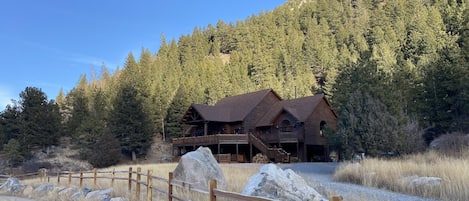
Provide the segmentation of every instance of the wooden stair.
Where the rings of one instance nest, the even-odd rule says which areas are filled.
[[[290,161],[290,153],[286,152],[284,149],[280,148],[274,148],[270,147],[261,140],[252,134],[249,134],[249,142],[258,149],[264,154],[271,160],[275,162],[289,163]]]

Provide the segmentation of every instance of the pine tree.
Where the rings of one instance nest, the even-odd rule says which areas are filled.
[[[398,120],[388,112],[386,106],[378,100],[370,96],[369,94],[357,91],[350,95],[348,100],[339,113],[338,128],[337,132],[330,135],[331,140],[337,140],[332,143],[345,152],[347,158],[350,158],[352,153],[363,152],[371,156],[377,156],[383,152],[398,150],[398,133],[396,129],[398,126]]]
[[[181,136],[183,132],[183,128],[181,124],[179,122],[182,118],[185,112],[191,104],[188,100],[187,95],[188,94],[184,86],[181,86],[178,90],[167,112],[165,132],[166,133],[168,137],[172,138],[179,137]]]
[[[71,110],[70,115],[67,119],[65,126],[66,136],[70,136],[75,138],[79,138],[83,133],[83,126],[84,122],[88,119],[89,115],[89,101],[85,94],[85,90],[78,88],[74,88],[68,96],[71,102]]]
[[[469,127],[467,121],[467,104],[469,100],[466,95],[467,93],[467,69],[463,64],[463,60],[455,49],[447,48],[440,52],[441,58],[435,61],[426,69],[422,83],[421,93],[419,97],[420,101],[420,112],[426,126],[432,128],[425,135],[426,142],[429,143],[438,136],[445,133],[449,133],[453,131],[464,131]]]
[[[136,89],[130,85],[124,85],[119,91],[114,103],[114,107],[110,114],[109,125],[110,132],[119,140],[123,154],[131,155],[134,160],[134,156],[145,156],[152,142],[151,122],[147,114],[145,113],[142,101],[138,99]]]
[[[100,136],[95,143],[91,145],[91,153],[90,157],[88,161],[96,168],[101,168],[106,167],[117,164],[119,162],[119,158],[121,151],[120,143],[110,132],[106,132]]]
[[[10,167],[14,167],[21,163],[24,159],[24,157],[21,150],[22,148],[19,142],[15,139],[10,139],[4,148],[5,152],[5,155],[8,160],[8,165],[9,163]]]
[[[20,97],[21,111],[20,116],[21,122],[19,142],[24,146],[26,153],[30,151],[33,146],[37,145],[43,147],[56,144],[58,141],[59,126],[61,121],[57,105],[53,102],[48,103],[46,94],[40,89],[33,87],[27,87],[24,91],[20,93]]]
[[[10,139],[18,139],[21,127],[21,122],[20,115],[21,111],[19,107],[16,103],[15,103],[11,105],[7,105],[5,110],[1,113],[0,114],[0,123],[4,136],[2,141],[2,145],[7,143]]]

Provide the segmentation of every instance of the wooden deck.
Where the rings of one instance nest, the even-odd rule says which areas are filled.
[[[260,139],[251,134],[215,134],[213,135],[199,136],[191,137],[173,138],[173,146],[179,147],[193,146],[197,146],[218,145],[218,149],[220,149],[220,145],[227,144],[238,144],[236,145],[244,144],[248,144],[255,147],[263,153],[270,159],[276,162],[290,162],[290,154],[281,148],[273,148],[266,144]],[[229,161],[227,159],[223,161]],[[241,161],[238,158],[237,161]],[[252,153],[252,149],[250,152]]]
[[[194,146],[203,145],[224,144],[249,144],[249,139],[248,134],[218,134],[214,135],[210,135],[202,136],[191,137],[173,138],[173,146]]]

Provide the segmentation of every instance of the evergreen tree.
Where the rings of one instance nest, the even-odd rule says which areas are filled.
[[[181,86],[178,90],[167,112],[165,132],[166,133],[168,137],[173,138],[180,137],[183,133],[183,128],[181,124],[179,122],[182,118],[184,114],[191,104],[186,96],[187,94],[186,90],[184,86]]]
[[[71,103],[71,111],[65,126],[66,128],[66,136],[70,136],[77,139],[82,135],[84,130],[83,125],[90,115],[89,114],[89,101],[85,94],[85,90],[78,88],[74,88],[68,96]]]
[[[5,154],[6,157],[10,166],[10,167],[14,167],[21,163],[24,159],[24,157],[21,150],[22,148],[19,142],[15,139],[10,139],[4,148]]]
[[[10,139],[18,139],[21,127],[20,110],[19,106],[15,103],[11,105],[7,105],[5,110],[1,113],[0,114],[0,123],[2,130],[3,135],[3,139],[1,143],[2,145],[7,143]]]
[[[96,168],[101,168],[106,167],[117,164],[119,162],[119,158],[121,151],[120,142],[109,132],[105,132],[103,135],[99,136],[97,140],[91,147],[91,153],[90,157],[88,161]]]
[[[114,103],[114,107],[109,116],[109,127],[110,131],[120,143],[123,153],[133,156],[140,156],[145,155],[152,142],[151,123],[147,113],[145,113],[142,101],[138,99],[136,89],[130,85],[123,85],[119,91]]]
[[[352,153],[363,152],[371,156],[377,156],[383,152],[392,151],[396,151],[398,148],[398,134],[396,128],[398,128],[398,120],[388,112],[386,106],[382,103],[368,94],[358,91],[351,94],[347,102],[339,113],[338,128],[337,132],[330,135],[331,140],[336,140],[334,143],[339,149],[344,151],[348,159]]]
[[[438,136],[445,133],[449,133],[453,131],[465,131],[469,126],[467,122],[467,104],[469,100],[466,95],[467,93],[467,79],[468,73],[458,52],[451,48],[447,48],[440,52],[441,58],[432,63],[429,67],[425,69],[422,84],[421,93],[419,98],[421,103],[420,108],[420,112],[426,126],[431,128],[425,135],[425,140],[429,143]]]
[[[54,102],[48,103],[46,94],[39,89],[34,87],[27,87],[24,91],[20,93],[20,97],[21,111],[20,115],[21,123],[18,141],[23,145],[27,154],[33,146],[37,145],[43,147],[56,144],[58,142],[59,126],[61,121],[58,108]]]

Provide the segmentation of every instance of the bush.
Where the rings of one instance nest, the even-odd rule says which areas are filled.
[[[456,133],[451,133],[443,135],[434,140],[430,143],[430,148],[438,151],[439,153],[444,154],[448,156],[461,157],[469,147],[469,134],[465,134],[458,132],[454,132]]]

